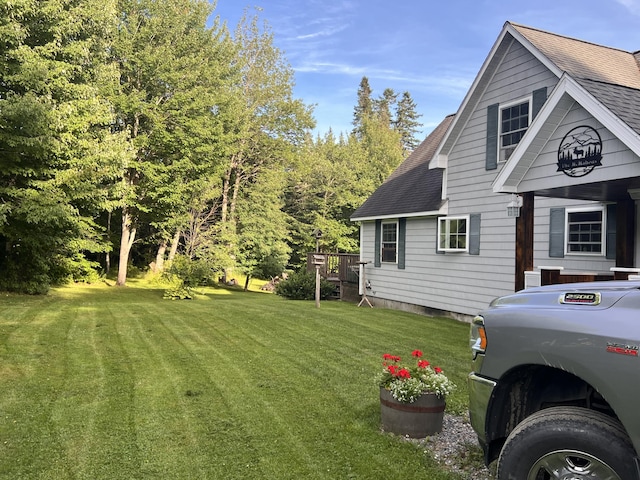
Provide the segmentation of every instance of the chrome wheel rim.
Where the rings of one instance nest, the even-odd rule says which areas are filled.
[[[536,461],[530,470],[526,480],[578,480],[582,479],[613,480],[622,480],[611,467],[601,460],[587,453],[573,450],[558,450],[546,454]]]

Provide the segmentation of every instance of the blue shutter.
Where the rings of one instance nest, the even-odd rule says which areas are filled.
[[[405,262],[406,240],[406,218],[400,218],[398,226],[398,262],[398,269],[405,269]]]
[[[532,100],[532,119],[536,119],[535,118],[544,104],[547,98],[547,88],[543,86],[543,88],[533,91]]]
[[[497,156],[498,148],[498,134],[499,112],[499,104],[492,104],[487,109],[487,121],[486,144],[486,170],[492,170],[497,169],[498,160]]]
[[[617,219],[616,214],[617,216],[616,204],[609,204],[606,208],[606,258],[616,260],[616,247],[617,249],[616,241]]]
[[[549,257],[556,258],[563,258],[565,250],[565,208],[551,208],[550,211],[549,240]]]
[[[375,223],[374,255],[374,267],[381,267],[381,229],[381,220],[376,220]]]
[[[480,255],[480,226],[481,214],[471,214],[469,221],[469,248],[468,253],[471,255]]]

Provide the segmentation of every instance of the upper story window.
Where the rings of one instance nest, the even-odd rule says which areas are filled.
[[[381,258],[382,262],[391,263],[397,263],[397,252],[398,224],[395,222],[383,222],[381,232]]]
[[[604,255],[605,251],[604,238],[605,227],[604,214],[604,208],[598,208],[594,209],[585,209],[567,210],[566,222],[566,254],[583,254]]]
[[[464,252],[468,250],[468,216],[460,217],[441,217],[438,221],[438,250],[450,252]]]
[[[531,99],[529,98],[524,101],[521,100],[515,103],[508,104],[500,108],[499,161],[502,162],[508,160],[515,148],[526,132],[529,126],[531,118]]]

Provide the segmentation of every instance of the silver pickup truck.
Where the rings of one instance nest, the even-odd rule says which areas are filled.
[[[497,460],[498,480],[593,479],[640,480],[640,295],[640,281],[612,281],[606,282],[553,285],[528,289],[494,300],[488,308],[475,317],[471,328],[472,372],[469,376],[470,420],[484,450],[487,465]]]

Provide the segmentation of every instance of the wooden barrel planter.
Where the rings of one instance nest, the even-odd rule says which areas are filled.
[[[380,392],[381,416],[381,422],[383,431],[415,438],[421,438],[433,435],[442,431],[444,412],[446,404],[445,399],[434,394],[424,394],[412,403],[402,403],[393,398],[390,392],[381,387]]]

